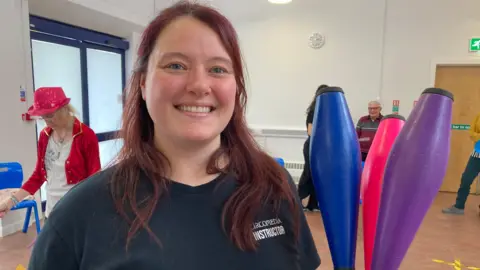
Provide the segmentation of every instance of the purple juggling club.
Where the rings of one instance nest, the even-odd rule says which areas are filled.
[[[438,88],[429,88],[424,90],[417,104],[413,109],[404,126],[391,149],[385,168],[379,213],[372,262],[372,270],[398,270],[427,212],[436,196],[441,186],[446,173],[449,156],[453,99],[452,93]]]

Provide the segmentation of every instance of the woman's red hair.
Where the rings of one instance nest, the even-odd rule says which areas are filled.
[[[166,194],[168,180],[164,173],[169,163],[166,157],[154,147],[154,127],[141,94],[141,78],[147,71],[148,62],[159,35],[172,21],[183,16],[190,16],[206,24],[218,35],[233,63],[237,87],[234,112],[229,124],[221,134],[221,146],[212,157],[207,168],[208,173],[226,172],[235,174],[239,185],[224,205],[221,223],[225,231],[241,250],[255,250],[256,244],[252,231],[252,227],[255,217],[265,204],[272,204],[277,212],[281,203],[287,201],[294,218],[294,232],[298,234],[298,215],[297,204],[284,170],[270,157],[260,149],[251,134],[245,122],[245,109],[247,98],[242,61],[236,31],[227,18],[212,8],[198,4],[182,1],[162,11],[149,25],[144,32],[138,51],[138,58],[127,93],[120,136],[125,141],[119,154],[111,182],[111,189],[117,210],[130,224],[127,240],[127,245],[135,234],[143,227],[161,245],[161,241],[151,230],[148,223],[160,198]],[[142,175],[146,175],[153,188],[147,198],[137,198],[137,189]],[[229,156],[229,165],[225,168],[219,168],[216,162],[221,155]]]

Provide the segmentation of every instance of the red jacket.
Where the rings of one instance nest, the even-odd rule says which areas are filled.
[[[72,185],[76,184],[87,178],[100,170],[99,144],[96,135],[93,130],[75,118],[72,132],[73,138],[72,146],[70,154],[65,163],[65,167],[67,180],[67,184]],[[49,139],[52,132],[52,128],[46,127],[40,134],[37,152],[37,162],[32,176],[23,184],[22,188],[31,194],[36,193],[47,179],[47,173],[45,169],[45,156]]]

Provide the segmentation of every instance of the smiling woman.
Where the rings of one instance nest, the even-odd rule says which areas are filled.
[[[156,41],[156,48],[162,48],[152,51],[152,55],[147,63],[149,72],[141,78],[142,99],[146,102],[148,112],[154,123],[156,144],[166,156],[172,149],[168,149],[175,145],[183,145],[188,146],[191,141],[210,141],[209,147],[205,148],[205,153],[213,153],[220,145],[219,135],[230,120],[235,106],[236,83],[232,61],[223,46],[217,34],[207,25],[192,17],[188,16],[173,21],[161,32]],[[192,29],[191,33],[184,31],[179,33],[179,29]],[[199,184],[198,180],[184,180],[188,181],[194,181]],[[181,180],[172,175],[173,179]]]
[[[105,269],[215,270],[238,269],[312,270],[318,267],[320,260],[290,175],[257,146],[245,123],[245,108],[247,100],[241,59],[236,32],[230,22],[216,10],[197,4],[180,2],[160,13],[145,30],[138,52],[139,56],[136,68],[133,74],[123,116],[122,136],[124,143],[115,166],[96,175],[70,192],[56,207],[35,246],[29,268],[34,270]]]

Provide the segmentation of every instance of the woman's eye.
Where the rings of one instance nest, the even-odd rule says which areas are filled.
[[[167,68],[175,70],[180,70],[185,69],[182,65],[177,63],[175,63],[167,65]]]
[[[223,73],[227,73],[227,70],[225,68],[219,67],[213,67],[211,70],[211,72],[216,73],[222,74]]]

